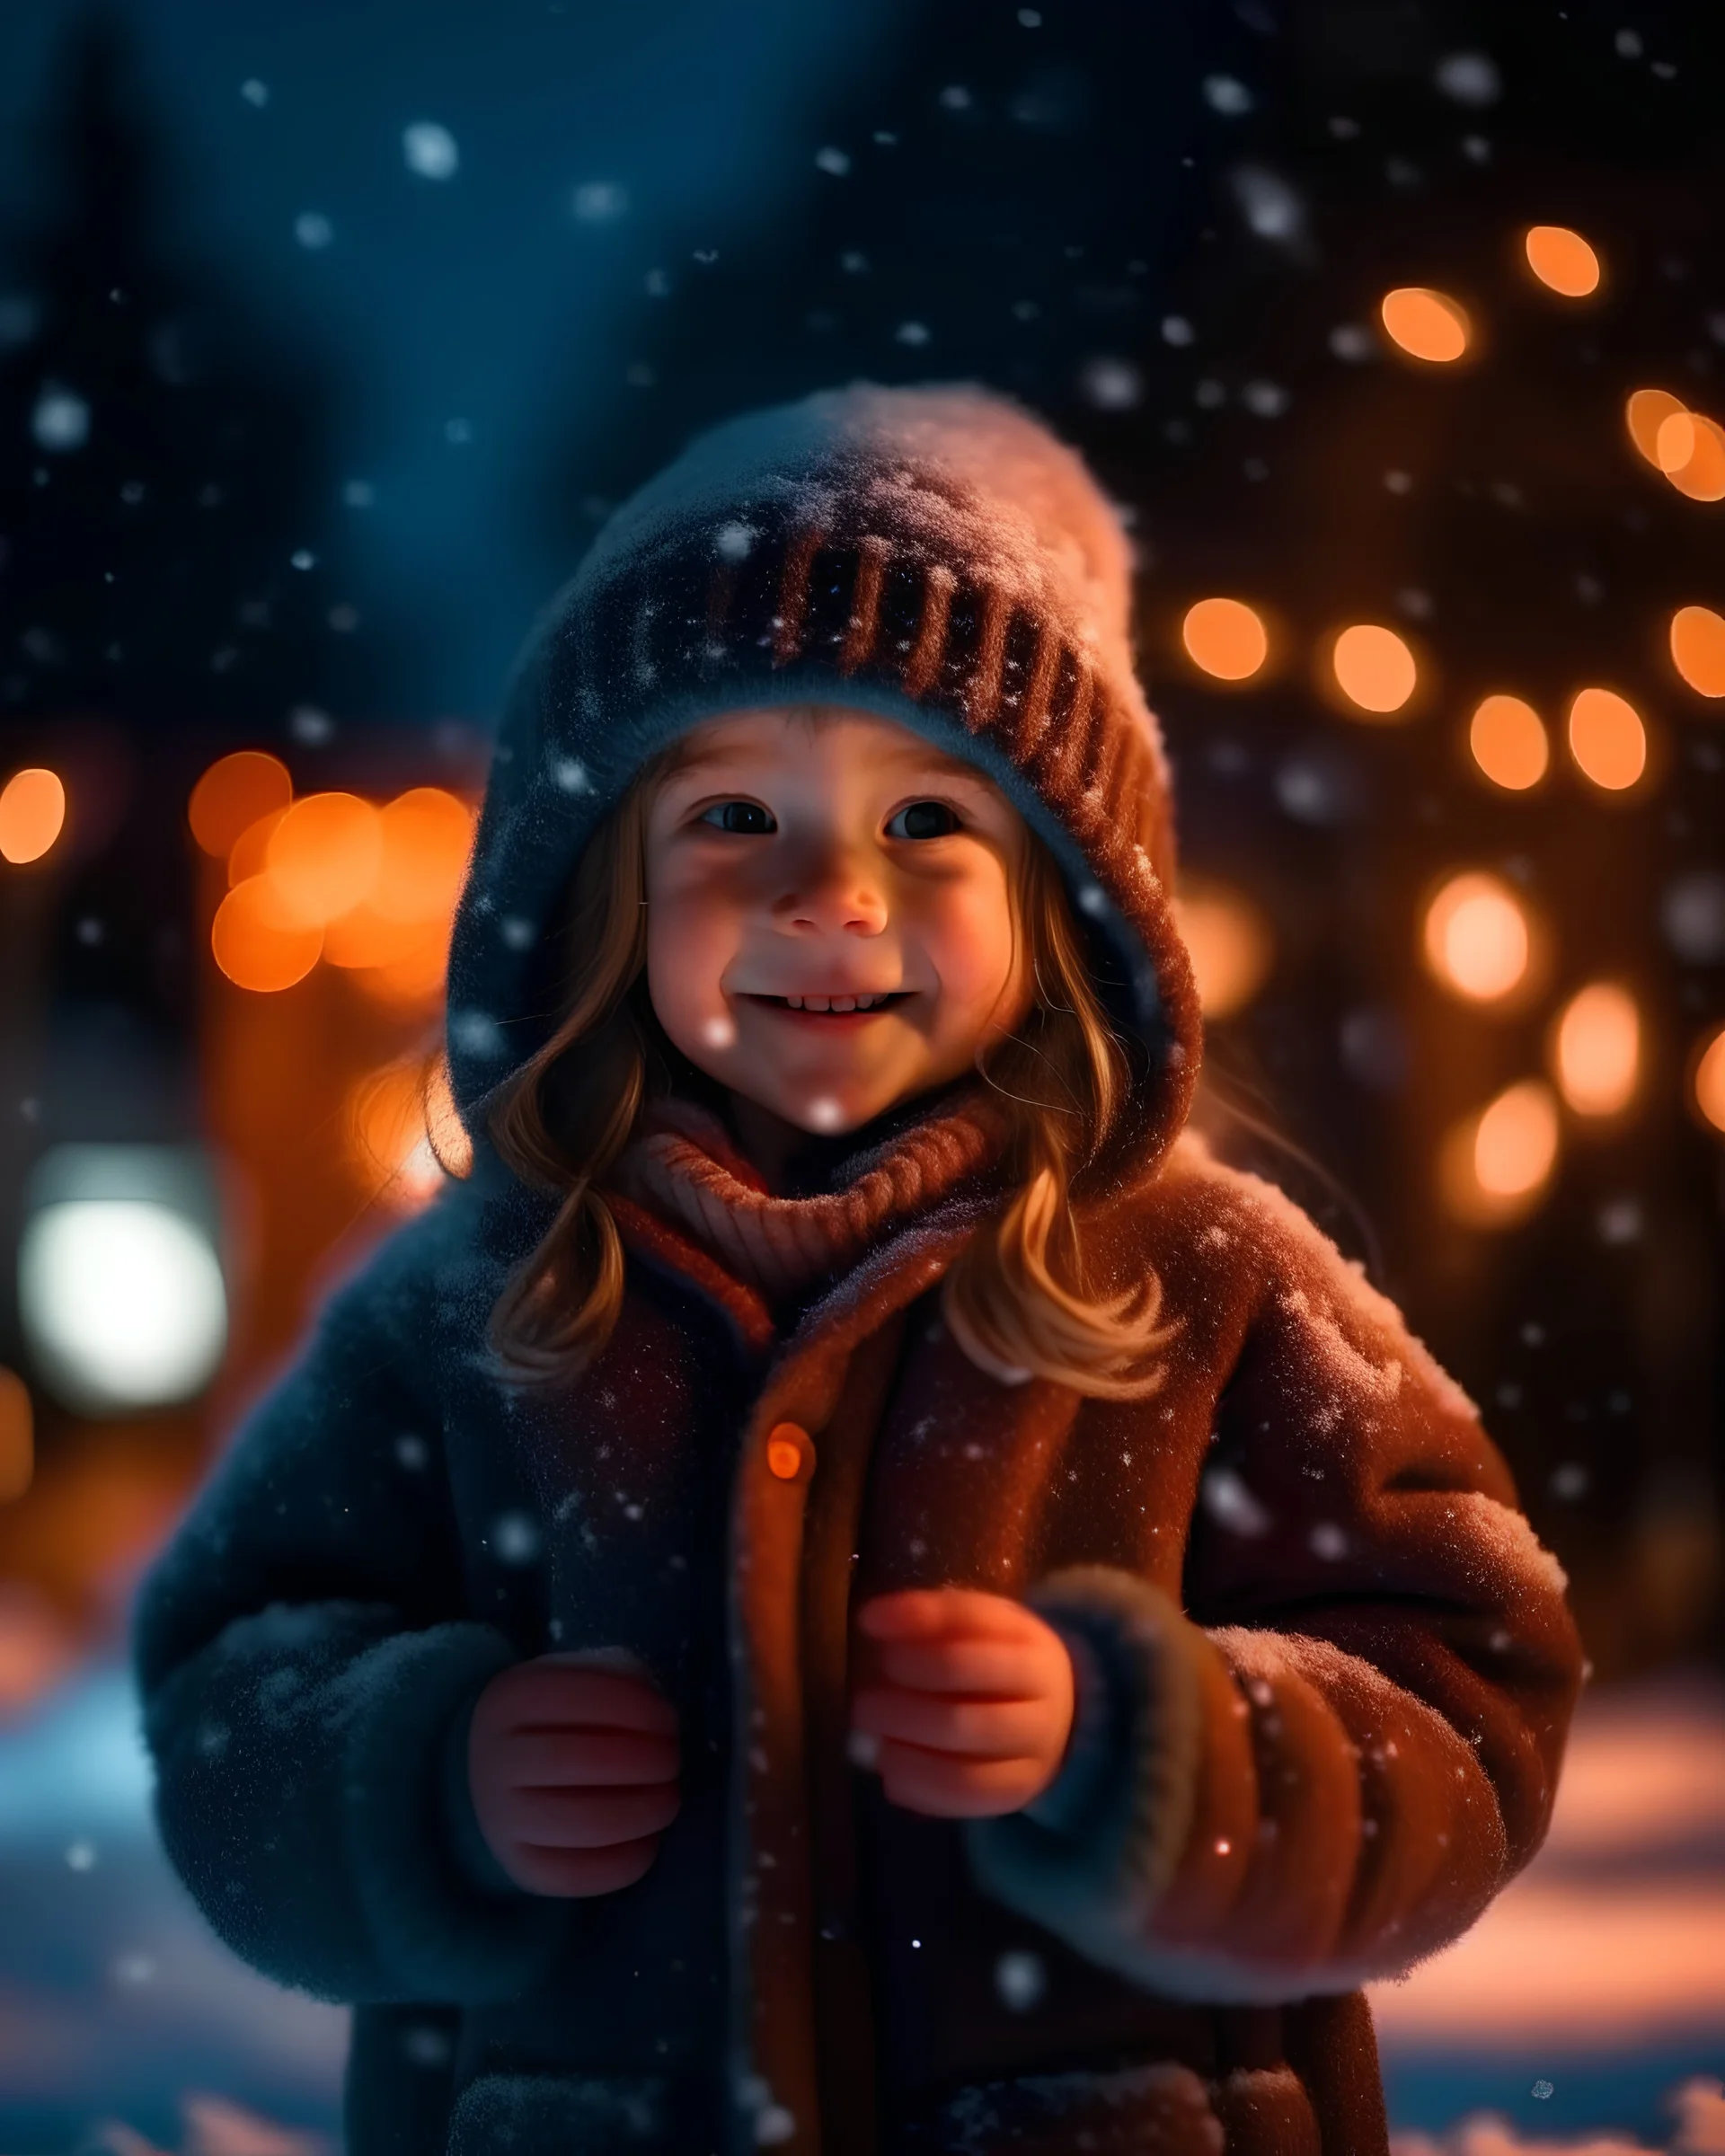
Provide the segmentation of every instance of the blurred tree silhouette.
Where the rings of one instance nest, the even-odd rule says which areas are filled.
[[[163,239],[168,195],[163,144],[143,119],[128,37],[116,16],[93,10],[67,32],[43,158],[58,177],[58,199],[40,230],[9,236],[0,338],[0,719],[95,711],[146,729],[227,729],[254,740],[283,735],[296,707],[350,706],[365,695],[372,671],[364,640],[346,631],[327,565],[332,489],[324,443],[328,395],[309,357],[252,325],[234,296],[177,266]]]

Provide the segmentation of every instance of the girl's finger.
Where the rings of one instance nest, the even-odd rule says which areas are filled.
[[[510,1734],[508,1759],[509,1776],[518,1787],[628,1786],[661,1783],[677,1779],[680,1754],[677,1738],[638,1731],[578,1727],[570,1729],[518,1731]]]
[[[881,1643],[878,1656],[879,1674],[889,1683],[923,1691],[1009,1699],[1027,1699],[1047,1691],[1053,1674],[1033,1651],[1019,1641],[940,1639],[930,1642],[898,1640]]]
[[[941,1632],[1004,1639],[1033,1633],[1042,1622],[1021,1603],[978,1590],[947,1587],[937,1589],[905,1590],[871,1598],[857,1611],[858,1625],[875,1639],[924,1636]]]
[[[885,1793],[891,1803],[928,1816],[944,1817],[986,1817],[1017,1810],[1035,1794],[1046,1777],[1037,1763],[1028,1760],[958,1761],[892,1739],[881,1740],[880,1767]]]
[[[657,1784],[640,1788],[583,1791],[531,1789],[512,1790],[503,1808],[508,1833],[517,1841],[544,1847],[590,1850],[659,1833],[677,1815],[681,1795],[676,1784]]]
[[[507,1672],[507,1711],[503,1719],[516,1729],[542,1729],[567,1726],[625,1728],[659,1734],[674,1733],[678,1718],[671,1703],[645,1683],[625,1673],[560,1663],[556,1657],[546,1656]]]
[[[602,1849],[579,1851],[516,1842],[506,1869],[520,1886],[540,1895],[567,1897],[588,1897],[611,1893],[633,1883],[651,1867],[659,1844],[654,1835]]]
[[[1055,1731],[1050,1708],[1043,1701],[965,1701],[895,1689],[869,1689],[858,1693],[853,1706],[852,1727],[882,1739],[907,1742],[940,1754],[979,1760],[1040,1757],[1051,1753]]]

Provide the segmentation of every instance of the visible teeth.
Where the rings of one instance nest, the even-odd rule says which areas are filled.
[[[889,1002],[889,993],[848,996],[801,995],[789,994],[783,999],[789,1008],[817,1012],[846,1012],[871,1010]]]

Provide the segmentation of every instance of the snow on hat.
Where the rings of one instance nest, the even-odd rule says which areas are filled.
[[[547,929],[586,842],[646,760],[687,729],[730,710],[836,702],[901,722],[986,772],[1055,853],[1088,934],[1098,986],[1120,1032],[1142,1043],[1161,1082],[1142,1104],[1133,1155],[1159,1153],[1186,1118],[1202,1037],[1191,968],[1167,899],[1175,867],[1172,793],[1166,754],[1133,668],[1129,636],[1130,557],[1119,520],[1077,455],[1014,402],[969,384],[891,388],[861,383],[734,419],[703,435],[614,513],[530,638],[511,685],[449,959],[448,1057],[456,1107],[478,1137],[487,1098],[554,1029],[557,993]]]

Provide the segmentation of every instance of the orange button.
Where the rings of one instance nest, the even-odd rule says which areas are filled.
[[[774,1426],[769,1434],[766,1445],[767,1463],[773,1474],[782,1480],[794,1480],[801,1471],[805,1455],[812,1462],[813,1453],[812,1440],[801,1426],[792,1422],[783,1422]]]

